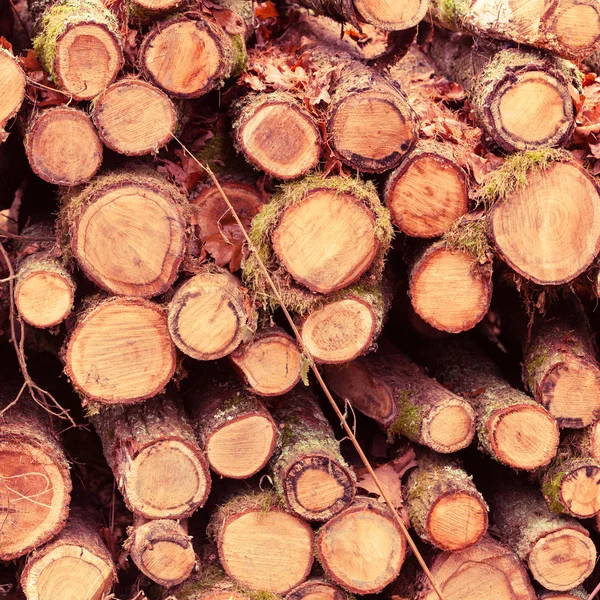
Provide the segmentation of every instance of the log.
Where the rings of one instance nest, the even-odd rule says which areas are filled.
[[[13,117],[17,115],[25,97],[26,79],[25,75],[12,53],[0,47],[0,79],[3,83],[3,93],[0,102],[0,144],[6,140],[9,134],[5,129]]]
[[[95,100],[92,114],[92,118],[102,142],[113,151],[129,156],[136,156],[153,153],[154,154],[171,140],[178,123],[178,116],[174,105],[167,95],[157,88],[136,78],[127,77],[121,79],[110,86]]]
[[[472,340],[445,340],[437,345],[433,343],[422,346],[427,360],[433,364],[436,378],[453,391],[471,401],[477,409],[477,433],[481,449],[499,462],[520,470],[531,471],[549,464],[556,454],[559,440],[559,430],[555,419],[531,397],[512,387],[503,377],[493,362],[482,354]]]
[[[42,66],[59,88],[77,100],[91,100],[101,92],[113,81],[123,65],[123,56],[120,33],[116,17],[106,8],[101,0],[27,0],[34,22],[34,34],[33,47]]]
[[[168,306],[168,328],[174,343],[183,353],[198,360],[213,360],[226,356],[236,349],[242,341],[250,336],[254,328],[252,307],[246,293],[238,279],[225,270],[210,265],[183,283],[176,291]]]
[[[534,50],[513,48],[505,49],[499,44],[481,42],[474,46],[474,41],[469,37],[451,36],[440,33],[433,39],[430,55],[445,76],[461,85],[468,93],[479,123],[489,138],[503,149],[510,152],[526,150],[534,150],[566,144],[573,133],[575,112],[569,86],[580,89],[580,81],[571,63]]]
[[[259,329],[250,341],[242,344],[229,355],[229,359],[245,384],[251,392],[261,396],[279,396],[292,390],[300,380],[301,375],[302,359],[299,347],[294,339],[277,326]]]
[[[340,452],[340,446],[331,427],[313,394],[306,389],[297,388],[285,396],[282,406],[274,411],[273,416],[278,425],[280,433],[279,442],[270,465],[275,488],[287,509],[309,521],[325,521],[344,510],[353,502],[355,494],[355,476]]]
[[[244,588],[271,592],[277,594],[285,594],[305,580],[309,575],[313,562],[314,535],[308,524],[298,517],[282,510],[277,504],[273,494],[267,493],[239,494],[219,508],[214,515],[209,528],[217,542],[220,562],[227,575]]]
[[[30,166],[36,175],[52,184],[66,186],[74,186],[87,182],[96,174],[102,163],[103,153],[102,144],[92,122],[86,112],[80,109],[59,106],[41,111],[34,111],[28,121],[24,144]]]
[[[477,544],[467,549],[456,552],[442,552],[433,559],[429,567],[446,600],[458,600],[466,598],[481,600],[536,600],[537,596],[532,588],[525,570],[517,556],[507,547],[486,536]],[[415,600],[437,600],[438,596],[427,579],[421,575],[422,589]]]
[[[166,292],[174,282],[185,251],[187,202],[175,187],[150,171],[123,171],[102,175],[76,193],[64,196],[60,217],[60,226],[72,252],[84,274],[97,285],[111,294],[149,298]]]
[[[397,577],[406,555],[406,542],[390,511],[384,504],[369,498],[357,498],[351,506],[331,519],[318,531],[316,539],[316,556],[329,579],[350,592],[360,594],[370,594],[380,591]]]
[[[278,435],[277,428],[270,414],[258,397],[246,391],[234,379],[221,377],[213,380],[202,379],[202,385],[193,386],[188,394],[188,406],[196,435],[203,449],[212,470],[222,477],[237,479],[247,479],[265,467],[274,452]]]
[[[589,595],[583,587],[579,586],[580,587],[574,589],[567,592],[542,592],[540,596],[539,596],[541,600],[588,600]]]
[[[147,520],[142,517],[136,517],[133,525],[128,532],[129,536],[124,546],[128,551],[132,560],[141,572],[153,581],[164,587],[169,588],[181,583],[190,576],[196,564],[196,558],[190,537],[187,533],[187,521],[181,522],[168,519]]]
[[[165,600],[250,600],[254,597],[254,593],[245,590],[237,583],[227,576],[225,572],[216,564],[210,564],[200,572],[194,573],[182,584],[176,588],[171,590],[167,590],[161,597]]]
[[[51,428],[48,416],[25,391],[17,403],[0,417],[0,504],[2,526],[0,530],[0,560],[8,561],[28,553],[51,539],[63,529],[68,518],[71,487],[69,467],[63,450]],[[1,404],[4,409],[17,397],[19,386],[10,386],[5,377]]]
[[[57,598],[64,600],[80,600],[84,598],[102,598],[109,593],[117,578],[114,561],[100,534],[101,525],[95,512],[77,506],[72,509],[65,527],[51,542],[29,555],[21,576],[20,583],[27,600],[53,600]]]
[[[452,453],[469,446],[475,434],[475,412],[468,401],[456,395],[425,374],[423,370],[403,354],[389,346],[383,345],[376,354],[363,357],[348,364],[337,367],[328,367],[325,372],[327,382],[334,394],[340,399],[348,400],[354,408],[379,423],[391,439],[398,434],[440,453]]]
[[[491,242],[502,259],[520,275],[535,283],[543,285],[556,285],[569,282],[589,267],[600,250],[600,200],[596,181],[564,152],[548,150],[540,153],[524,153],[510,158],[494,174],[484,189],[485,198],[495,203],[489,214],[489,234]]]
[[[430,0],[431,11],[430,16],[434,22],[448,29],[466,31],[476,38],[482,37],[510,40],[519,44],[536,47],[567,58],[580,60],[590,55],[600,47],[600,8],[593,0],[569,0],[565,2],[558,0],[528,2],[524,0],[507,4],[501,0],[487,0],[483,2],[475,0]]]
[[[442,550],[459,551],[478,543],[487,532],[488,522],[488,507],[483,497],[459,462],[430,452],[418,452],[418,467],[410,472],[405,489],[408,513],[411,524],[420,538]]]
[[[90,418],[102,443],[105,459],[115,475],[116,482],[128,508],[136,514],[149,519],[178,519],[188,517],[198,508],[204,505],[210,491],[211,483],[207,465],[202,451],[197,442],[192,428],[182,412],[168,396],[149,400],[139,405],[103,407]]]
[[[140,298],[116,297],[91,302],[90,308],[80,314],[76,325],[71,332],[62,353],[66,373],[74,387],[84,398],[106,404],[137,402],[155,396],[161,392],[174,374],[176,363],[176,352],[167,328],[167,318],[161,306]]]
[[[183,0],[131,0],[129,7],[129,11],[130,19],[142,21],[142,23],[149,19],[152,19],[177,9],[183,2]]]
[[[318,577],[311,577],[303,583],[296,587],[285,596],[284,600],[349,600],[349,594],[339,587],[324,578]]]
[[[494,521],[503,541],[514,550],[520,559],[526,564],[535,580],[547,589],[557,591],[568,591],[582,583],[592,573],[596,560],[596,549],[588,531],[576,519],[551,512],[547,506],[541,493],[533,488],[517,485],[506,485],[504,480],[492,497],[492,513]]]

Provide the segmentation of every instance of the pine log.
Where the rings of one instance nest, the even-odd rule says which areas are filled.
[[[381,425],[391,439],[398,434],[440,453],[452,453],[469,446],[475,434],[475,412],[468,401],[456,395],[425,374],[423,370],[403,354],[389,346],[383,346],[375,354],[363,357],[348,364],[337,367],[328,367],[325,372],[327,383],[338,398],[349,401],[353,408],[373,419]]]
[[[23,592],[28,600],[76,600],[105,598],[117,578],[115,565],[110,553],[99,533],[101,526],[95,513],[89,509],[75,507],[71,511],[65,528],[49,543],[29,555],[20,579]]]
[[[527,279],[541,285],[556,285],[569,282],[590,266],[600,250],[600,198],[596,181],[564,152],[550,150],[538,153],[525,153],[511,157],[493,175],[483,192],[488,201],[496,201],[489,215],[489,236],[499,255],[516,272]]]
[[[147,298],[163,293],[170,288],[177,275],[185,251],[187,202],[176,188],[154,173],[142,171],[122,171],[100,176],[75,194],[64,196],[61,214],[61,224],[64,239],[69,240],[73,255],[86,276],[101,288],[112,294],[136,296]]]
[[[563,145],[570,139],[574,127],[575,112],[569,87],[580,89],[580,79],[571,63],[534,50],[513,48],[505,49],[499,44],[479,42],[475,48],[472,38],[446,35],[440,32],[433,39],[430,55],[446,77],[459,83],[468,93],[479,123],[491,139],[503,149],[509,151],[532,150]]]
[[[5,129],[10,120],[17,115],[20,108],[25,97],[26,79],[25,75],[12,53],[0,47],[0,80],[2,81],[3,89],[2,97],[0,99],[0,144],[5,141],[9,134]]]
[[[314,535],[308,524],[298,517],[283,511],[277,504],[273,495],[269,493],[240,494],[216,510],[209,528],[217,542],[220,561],[228,576],[246,589],[266,591],[278,594],[285,594],[305,580],[309,575],[313,562]]]
[[[430,452],[418,452],[418,467],[410,471],[405,490],[408,513],[411,525],[423,540],[443,550],[456,551],[465,549],[480,541],[487,531],[488,523],[488,507],[483,497],[459,462]]]
[[[212,360],[224,357],[236,349],[243,340],[248,337],[253,328],[253,319],[252,306],[239,280],[228,272],[211,265],[185,282],[178,288],[168,306],[168,327],[173,341],[182,352],[198,360]]]
[[[76,390],[85,398],[105,404],[132,403],[153,397],[161,392],[174,374],[176,363],[176,352],[169,333],[166,314],[160,306],[144,299],[124,297],[116,297],[94,302],[88,310],[80,314],[77,324],[71,332],[63,352],[66,373]]]
[[[141,80],[129,77],[121,79],[110,86],[95,100],[93,109],[92,118],[102,142],[113,151],[129,156],[136,156],[153,153],[154,154],[171,140],[177,126],[177,113],[174,105],[167,95],[155,87]]]
[[[27,392],[20,397],[19,401],[0,417],[0,515],[0,560],[8,561],[28,553],[54,537],[65,525],[68,516],[71,487],[69,468],[63,449],[51,429],[48,416],[30,397]],[[9,388],[4,377],[4,386],[2,396],[2,405],[5,409],[17,396],[20,387]]]
[[[449,29],[465,31],[477,38],[493,38],[512,41],[523,45],[536,47],[564,57],[579,60],[588,56],[600,47],[600,8],[595,0],[547,0],[530,2],[523,0],[507,3],[502,0],[486,0],[482,2],[477,0],[430,0],[431,11],[430,16],[434,22]]]
[[[506,485],[502,482],[492,497],[492,505],[494,521],[503,541],[514,550],[521,560],[525,562],[536,581],[549,590],[560,591],[567,591],[582,583],[592,573],[596,560],[596,549],[588,531],[577,521],[570,517],[555,514],[549,510],[541,493],[535,489],[517,485]]]
[[[477,544],[461,551],[440,553],[431,562],[430,569],[446,600],[536,600],[536,596],[525,570],[517,556],[507,547],[486,536]],[[438,600],[438,596],[427,579],[421,574],[422,587],[415,600]]]
[[[351,600],[349,594],[342,589],[326,579],[318,577],[311,577],[303,583],[296,587],[285,596],[284,600]]]
[[[340,446],[331,427],[313,394],[305,389],[297,388],[285,396],[282,406],[274,411],[273,416],[279,427],[280,433],[279,442],[271,462],[271,468],[275,488],[287,508],[308,521],[325,521],[344,510],[353,502],[355,494],[355,476],[340,453]]]
[[[101,166],[103,154],[102,144],[92,122],[87,114],[81,109],[59,106],[38,112],[34,111],[29,117],[24,142],[28,160],[34,173],[46,181],[56,185],[69,186],[79,185],[88,181],[93,177]]]
[[[461,395],[472,402],[477,411],[477,433],[481,449],[498,461],[514,468],[530,471],[549,464],[556,454],[559,441],[559,429],[555,419],[531,397],[512,387],[503,377],[493,362],[488,358],[468,339],[456,340],[446,340],[438,344],[432,343],[423,347],[426,359],[433,364],[436,378],[455,393]]]
[[[222,477],[237,479],[247,479],[265,467],[274,452],[277,439],[277,428],[271,416],[259,398],[244,390],[236,381],[223,377],[207,381],[203,378],[202,387],[192,387],[188,397],[188,406],[197,438],[205,452],[211,469]]]
[[[187,533],[187,521],[181,522],[168,519],[147,520],[142,517],[136,517],[133,525],[128,532],[129,537],[124,545],[130,555],[132,560],[141,572],[153,581],[164,587],[169,588],[181,583],[190,576],[196,563],[196,558],[190,537]]]
[[[229,355],[229,359],[250,391],[260,396],[278,396],[289,392],[299,381],[301,376],[302,358],[298,345],[294,339],[277,326],[258,330],[250,341],[242,344]]]
[[[207,500],[211,484],[208,469],[203,453],[197,442],[192,428],[178,406],[168,397],[161,397],[133,406],[102,407],[98,413],[90,417],[103,446],[104,454],[127,505],[131,511],[148,519],[176,519],[188,517]]]
[[[350,592],[361,594],[369,594],[379,592],[397,577],[406,555],[406,542],[390,511],[384,504],[370,498],[357,498],[351,506],[328,521],[317,533],[316,544],[316,555],[328,578]]]
[[[27,0],[35,24],[33,45],[37,58],[56,84],[76,100],[91,100],[104,90],[116,77],[123,64],[123,56],[120,33],[116,17],[106,8],[101,0]]]

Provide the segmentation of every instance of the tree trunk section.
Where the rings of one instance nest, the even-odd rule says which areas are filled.
[[[17,115],[25,97],[26,79],[25,75],[15,57],[7,50],[0,48],[0,79],[3,83],[3,92],[0,101],[0,144],[5,141],[9,134],[5,129],[10,120]]]
[[[227,576],[220,566],[210,564],[200,572],[194,572],[183,584],[172,590],[166,590],[160,598],[164,600],[250,600],[255,596],[246,590],[242,589],[240,585]]]
[[[589,595],[585,589],[581,586],[578,587],[567,592],[542,592],[540,596],[540,600],[588,600]]]
[[[312,577],[295,588],[285,596],[284,600],[350,600],[349,594],[339,587],[327,580],[319,577]]]

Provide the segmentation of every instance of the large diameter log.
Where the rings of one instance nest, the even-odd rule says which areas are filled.
[[[211,528],[217,541],[220,561],[227,574],[244,588],[272,592],[278,594],[285,594],[305,580],[310,572],[313,562],[314,535],[308,524],[297,516],[287,513],[278,507],[272,494],[259,493],[238,495],[217,510],[213,518]]]
[[[123,55],[117,18],[106,8],[101,0],[27,0],[35,22],[35,36],[33,43],[37,58],[56,84],[76,100],[91,100],[106,88],[115,78],[123,63]]]
[[[475,434],[475,412],[468,401],[455,394],[425,374],[423,370],[403,354],[388,347],[383,347],[375,354],[363,357],[346,365],[327,368],[325,372],[327,383],[338,398],[349,401],[354,408],[378,422],[392,439],[397,433],[440,453],[452,453],[469,446]]]
[[[25,393],[20,400],[0,417],[0,510],[2,525],[0,529],[0,560],[8,561],[28,553],[52,538],[64,527],[68,516],[71,487],[69,468],[63,449],[52,432],[47,414]],[[14,400],[19,388],[13,390],[5,385],[2,400],[3,408]]]
[[[311,577],[288,593],[283,600],[350,600],[349,594],[342,589],[326,579],[318,577]]]
[[[177,519],[189,516],[207,500],[211,484],[208,469],[203,453],[196,440],[193,430],[180,409],[168,398],[156,398],[134,406],[117,406],[102,408],[97,414],[90,417],[102,442],[105,457],[115,476],[116,482],[129,509],[135,513],[149,519]]]
[[[305,519],[312,521],[326,521],[346,508],[352,503],[355,493],[355,476],[341,455],[338,442],[330,425],[312,393],[305,389],[297,388],[284,398],[282,406],[272,413],[280,429],[279,443],[271,463],[271,468],[275,487],[287,508]]]
[[[493,496],[492,504],[494,521],[504,542],[512,548],[527,565],[535,580],[547,589],[558,591],[568,591],[580,584],[592,573],[596,560],[596,548],[587,530],[573,518],[551,512],[547,506],[541,493],[533,488],[500,485]]]
[[[161,307],[147,300],[125,297],[101,300],[82,315],[70,335],[63,352],[66,373],[76,390],[86,398],[107,404],[118,403],[130,403],[153,397],[162,391],[174,374],[176,363],[176,352],[167,327],[167,316]]]
[[[477,544],[467,549],[456,552],[444,552],[435,557],[430,565],[430,569],[446,600],[536,600],[537,597],[521,562],[515,554],[507,547],[486,536]],[[438,596],[427,579],[421,576],[422,588],[417,596],[417,600],[437,600]]]
[[[27,600],[54,600],[58,598],[65,600],[98,599],[106,596],[117,578],[115,565],[110,553],[100,535],[101,525],[93,511],[77,507],[72,510],[66,525],[56,538],[29,556],[21,575],[21,586]]]
[[[3,83],[3,92],[0,101],[0,144],[5,141],[9,134],[4,130],[7,124],[18,112],[25,97],[25,92],[26,80],[25,75],[14,56],[7,50],[0,48],[0,79]]]
[[[480,541],[487,531],[488,521],[488,507],[483,497],[459,462],[431,453],[419,453],[418,467],[410,472],[406,485],[407,507],[410,521],[416,532],[422,539],[443,550],[455,551],[462,550]]]
[[[390,511],[384,504],[372,499],[358,498],[351,506],[328,521],[318,532],[316,542],[316,555],[328,578],[350,592],[361,594],[369,594],[379,592],[397,577],[406,555],[406,542]]]
[[[124,171],[100,176],[75,194],[64,196],[61,213],[62,229],[70,238],[71,250],[84,274],[101,288],[112,294],[149,297],[164,293],[169,289],[177,275],[185,250],[187,202],[177,189],[162,178],[150,172],[130,172]]]

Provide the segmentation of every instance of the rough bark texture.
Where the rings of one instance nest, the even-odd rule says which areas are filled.
[[[313,576],[295,588],[286,595],[284,600],[350,600],[349,594],[345,591],[324,578]]]
[[[545,591],[540,594],[540,599],[543,600],[587,600],[589,596],[588,592],[581,586],[567,592],[555,592]]]
[[[182,584],[176,588],[165,592],[161,598],[165,600],[251,600],[255,593],[249,591],[244,589],[236,582],[227,576],[223,570],[217,565],[210,564],[200,572],[195,572]]]
[[[26,82],[25,75],[12,53],[3,48],[0,48],[0,76],[3,82],[3,94],[0,103],[0,144],[5,141],[9,134],[5,129],[10,120],[17,114],[25,97],[25,88]]]

